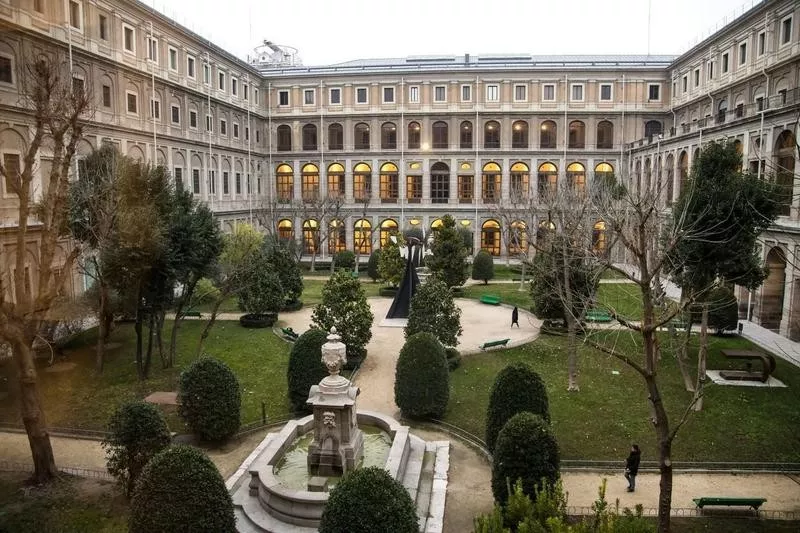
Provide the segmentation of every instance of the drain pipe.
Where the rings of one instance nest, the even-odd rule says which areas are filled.
[[[766,72],[766,71],[763,67],[761,70],[762,75],[766,78],[765,94],[763,103],[760,110],[761,114],[759,134],[758,163],[757,178],[761,180],[764,148],[763,132],[764,126],[764,119],[765,111],[768,105],[770,76]]]

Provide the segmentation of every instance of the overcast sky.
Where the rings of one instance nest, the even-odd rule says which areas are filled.
[[[556,54],[646,54],[648,50],[648,0],[320,0],[142,0],[148,4],[244,60],[262,40],[297,47],[305,65],[330,64],[354,59],[400,57],[411,55],[505,53]],[[720,25],[752,6],[752,0],[663,0],[653,0],[650,16],[650,54],[679,54]]]

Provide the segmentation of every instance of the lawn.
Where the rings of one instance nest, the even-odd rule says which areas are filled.
[[[613,310],[618,314],[626,318],[634,320],[640,320],[642,314],[641,293],[638,285],[631,283],[603,283],[598,285],[597,296],[596,294],[597,307]]]
[[[45,367],[39,368],[40,392],[50,426],[102,430],[117,405],[126,401],[143,398],[155,391],[176,391],[180,371],[194,360],[198,340],[205,321],[185,320],[179,332],[176,368],[162,370],[159,355],[154,354],[150,379],[140,383],[136,375],[135,354],[135,337],[132,324],[119,324],[113,332],[110,341],[119,346],[109,352],[105,370],[99,377],[94,374],[94,340],[97,330],[89,330],[73,343],[64,364],[75,364],[72,369],[61,372],[51,372]],[[261,419],[261,401],[265,402],[267,416],[273,419],[286,416],[288,412],[286,374],[290,345],[277,337],[271,329],[244,329],[236,322],[221,321],[214,326],[206,343],[205,352],[226,362],[238,377],[242,388],[242,424],[253,422]],[[15,401],[7,400],[0,403],[0,422],[20,423],[19,407]],[[180,433],[183,429],[173,409],[166,409],[171,429]],[[168,321],[165,327],[165,339],[169,338],[172,323]]]
[[[490,282],[488,285],[481,284],[464,286],[460,297],[479,299],[483,295],[496,295],[500,297],[503,304],[515,306],[528,310],[531,304],[528,287],[527,283],[523,291],[519,291],[519,283],[500,283],[494,284]]]
[[[508,350],[465,356],[460,367],[451,373],[451,397],[445,420],[483,438],[486,406],[494,377],[507,364],[520,361],[530,364],[542,377],[548,389],[552,422],[564,459],[622,460],[632,442],[640,443],[645,461],[657,458],[653,428],[648,421],[649,411],[643,381],[634,371],[614,358],[587,346],[580,348],[580,392],[567,393],[566,338],[553,336],[543,336],[533,343]],[[800,383],[800,369],[779,359],[775,375],[789,387],[776,389],[707,385],[704,411],[693,414],[678,435],[673,449],[674,459],[680,461],[777,461],[800,462],[800,405],[797,394]],[[679,372],[667,344],[664,344],[660,371],[661,390],[673,425],[691,397],[683,387]],[[729,367],[719,350],[730,347],[751,348],[751,344],[744,339],[711,337],[708,369]],[[597,338],[628,353],[636,353],[635,339],[628,333],[607,332]],[[696,347],[692,345],[690,357],[695,358]]]

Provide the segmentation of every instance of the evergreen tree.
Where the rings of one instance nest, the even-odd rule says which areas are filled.
[[[419,332],[430,332],[445,346],[456,346],[458,337],[462,332],[460,321],[461,311],[455,304],[451,289],[440,279],[436,276],[432,276],[428,281],[418,287],[411,301],[408,320],[405,332],[407,338]]]
[[[430,249],[433,254],[426,257],[426,266],[430,268],[432,273],[438,273],[449,287],[460,287],[467,280],[467,266],[466,259],[468,251],[464,244],[464,239],[457,230],[455,221],[451,215],[445,215],[442,219],[442,225],[434,231],[433,242]]]

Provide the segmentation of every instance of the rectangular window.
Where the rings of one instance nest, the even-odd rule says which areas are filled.
[[[220,120],[220,134],[223,135],[227,135],[227,124],[226,120]]]
[[[688,76],[686,75],[684,75],[682,79],[682,90],[684,93],[687,92],[688,88]]]
[[[746,43],[741,43],[739,46],[739,65],[745,65],[747,60],[747,43],[745,42]]]
[[[584,100],[584,88],[583,84],[571,84],[571,101],[577,101],[579,102]]]
[[[111,108],[112,104],[111,95],[111,87],[107,85],[102,85],[102,101],[103,107]]]
[[[612,84],[600,84],[600,101],[612,101]]]
[[[229,180],[229,172],[227,171],[223,171],[223,195],[229,195],[230,193]]]
[[[764,30],[758,34],[757,39],[757,54],[759,57],[764,55],[766,51],[766,34]]]
[[[707,76],[709,80],[713,80],[714,78],[715,63],[713,60],[707,62],[706,65],[707,72]]]
[[[460,203],[470,203],[473,201],[474,191],[474,179],[472,175],[460,175],[457,177],[458,183],[458,197]]]
[[[104,15],[99,15],[99,21],[98,25],[99,31],[99,36],[101,40],[108,41],[108,18]]]
[[[171,120],[173,124],[179,124],[180,122],[180,110],[179,106],[175,105],[171,105]]]
[[[237,195],[241,195],[242,191],[242,186],[241,173],[236,172],[238,173],[235,173],[235,192]]]
[[[192,184],[193,194],[200,194],[200,169],[192,169]]]
[[[137,110],[138,104],[138,98],[136,94],[130,92],[126,92],[127,108],[127,112],[135,114],[139,112]]]
[[[175,184],[176,190],[181,191],[183,190],[183,184],[182,167],[175,167],[173,171],[173,175],[175,180]]]
[[[420,99],[419,98],[419,87],[417,86],[410,86],[409,89],[409,102],[412,103],[419,103]]]
[[[208,173],[208,193],[214,195],[212,194],[216,194],[216,180],[215,171],[211,169]]]
[[[728,72],[729,68],[729,55],[727,52],[722,55],[722,61],[721,70],[723,74]]]
[[[178,50],[172,47],[168,47],[169,61],[169,68],[171,71],[178,72]]]
[[[69,0],[69,8],[70,26],[78,30],[82,30],[82,20],[83,16],[82,9],[82,3],[76,0]]]
[[[278,92],[278,100],[279,98],[278,105],[281,106],[288,106],[289,104],[289,91],[287,90],[282,90]]]
[[[148,37],[147,42],[148,57],[146,58],[158,65],[158,42],[155,38]]]
[[[314,105],[315,96],[315,92],[314,89],[305,89],[304,92],[304,105]]]
[[[223,91],[223,93],[226,89],[226,84],[225,73],[223,72],[218,72],[218,90]]]
[[[151,117],[157,119],[155,120],[160,120],[160,101],[152,99],[150,100],[151,106]]]
[[[85,82],[83,78],[77,76],[73,76],[72,85],[73,94],[80,97],[85,93]]]
[[[694,70],[694,87],[698,87],[700,83],[700,69],[698,68]]]
[[[356,104],[364,104],[368,103],[368,91],[366,87],[360,87],[356,89]]]
[[[791,16],[790,16],[782,20],[781,25],[781,30],[780,41],[781,45],[784,45],[790,43],[792,39],[792,24],[793,20]]]
[[[213,132],[213,118],[212,116],[207,114],[206,117],[206,131],[209,132]]]
[[[203,67],[203,76],[204,84],[206,85],[210,85],[211,83],[211,68],[209,64],[204,62]],[[194,74],[192,74],[192,77],[194,77]],[[191,70],[194,72],[194,69]]]
[[[195,68],[195,58],[191,56],[187,55],[187,75],[188,77],[193,79],[196,77]],[[207,65],[206,68],[207,70]]]
[[[446,102],[446,86],[434,86],[434,102],[441,103]]]
[[[254,97],[255,105],[258,106],[259,104],[259,90],[258,88],[254,88]]]
[[[134,28],[123,24],[123,44],[124,50],[130,53],[135,53],[135,33]]]
[[[190,110],[190,128],[192,128],[196,129],[198,125],[198,115],[196,111],[192,110],[191,112]]]
[[[648,101],[660,101],[660,84],[648,84]]]
[[[495,84],[490,84],[486,86],[486,102],[499,102],[499,86]]]
[[[471,91],[471,86],[469,85],[462,85],[461,88],[461,101],[464,102],[469,102],[472,100]]]
[[[5,187],[5,194],[10,195],[15,194],[16,186],[16,182],[19,181],[19,176],[21,169],[21,159],[19,154],[4,153],[3,156],[3,163],[6,172]]]
[[[245,141],[249,141],[250,137],[249,132],[250,131],[249,126],[246,126],[245,129]]]
[[[407,176],[406,196],[407,200],[411,203],[418,203],[422,197],[422,176]]]
[[[341,88],[331,88],[329,91],[329,105],[341,105]]]
[[[238,96],[238,81],[237,79],[232,77],[231,80],[231,94],[234,96]]]
[[[0,83],[13,84],[13,66],[11,58],[6,56],[0,56]]]
[[[234,123],[233,126],[233,137],[237,139],[239,138],[239,125],[238,123]]]
[[[555,101],[555,84],[543,84],[542,101]]]
[[[34,0],[34,1],[33,5],[36,12],[43,13],[43,1],[45,0]]]
[[[514,101],[519,102],[523,102],[527,101],[527,85],[514,85]]]
[[[244,84],[243,85],[243,97],[245,101],[248,101],[249,99],[249,87],[246,83]]]
[[[383,103],[393,103],[395,102],[395,98],[394,87],[384,87],[383,90]]]
[[[256,129],[256,144],[260,143],[260,130]]]

